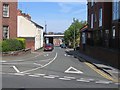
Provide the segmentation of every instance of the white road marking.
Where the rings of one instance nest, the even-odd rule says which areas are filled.
[[[46,74],[42,74],[36,73],[33,75],[37,75],[44,76]]]
[[[34,64],[42,67],[42,65],[37,63],[34,63]]]
[[[4,60],[0,60],[0,62],[5,63],[3,62],[8,62]]]
[[[64,76],[64,78],[75,79],[75,77]]]
[[[55,77],[60,77],[57,75],[50,75],[48,76]]]
[[[35,77],[39,77],[41,76],[35,75],[29,75],[27,76]]]
[[[26,74],[17,73],[14,73],[14,75],[18,75],[23,76]]]
[[[109,81],[105,81],[99,80],[101,81],[97,81],[94,83],[103,84],[108,84],[113,82]]]
[[[80,79],[82,79],[90,81],[94,81],[94,79],[82,78]]]
[[[64,56],[67,56],[65,53]]]
[[[21,72],[16,68],[18,67],[14,66],[13,67],[17,73]]]
[[[56,77],[50,76],[44,76],[44,78],[51,78],[51,79]]]
[[[58,78],[61,80],[72,80],[69,78]]]
[[[65,72],[66,73],[71,73],[82,74],[83,72],[79,70],[77,70],[77,69],[73,67],[69,67]],[[69,71],[72,69],[74,71]]]
[[[48,56],[49,56],[49,54],[45,55]]]
[[[33,69],[27,70],[20,73],[24,73],[37,70],[41,68],[43,68],[47,66],[53,62],[57,57],[57,52],[55,56],[53,59],[54,60],[52,60],[48,63],[44,65],[41,67],[41,66]]]
[[[81,79],[77,79],[76,81],[87,82],[91,82],[89,80]]]

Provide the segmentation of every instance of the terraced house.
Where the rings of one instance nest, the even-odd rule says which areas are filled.
[[[0,17],[1,19],[0,20],[3,20],[1,21],[0,22],[1,22],[0,35],[0,40],[2,40],[12,38],[16,38],[17,37],[17,0],[16,1],[16,2],[0,2]]]
[[[120,44],[120,1],[118,0],[113,0],[113,2],[95,2],[95,0],[88,0],[88,30],[86,34],[87,36],[86,40],[87,44],[86,51],[87,49],[86,53],[96,58],[98,58],[103,61],[117,67],[118,65],[119,54]]]

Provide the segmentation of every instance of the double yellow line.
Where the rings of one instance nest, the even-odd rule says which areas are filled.
[[[87,62],[83,62],[93,70],[105,78],[112,81],[116,83],[117,83],[120,81],[116,78],[112,78],[112,77],[101,70],[96,68],[95,66]]]

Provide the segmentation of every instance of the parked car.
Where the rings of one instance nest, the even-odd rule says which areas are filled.
[[[45,44],[44,49],[44,51],[52,51],[54,49],[54,45],[50,43],[49,44]]]
[[[63,48],[67,48],[65,44],[61,44],[60,47]]]

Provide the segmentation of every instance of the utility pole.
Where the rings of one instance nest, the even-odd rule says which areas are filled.
[[[47,34],[47,25],[45,20],[45,34]]]
[[[75,43],[76,43],[75,40],[75,18],[73,18],[73,22],[74,28],[74,52],[76,50]]]

